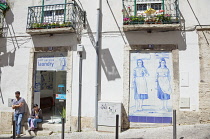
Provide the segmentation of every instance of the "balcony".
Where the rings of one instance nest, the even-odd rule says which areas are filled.
[[[28,7],[28,15],[26,32],[29,34],[33,35],[40,34],[53,34],[66,33],[70,33],[75,32],[75,30],[79,21],[77,20],[82,18],[80,17],[83,16],[82,20],[83,18],[84,20],[84,13],[77,4],[76,2],[72,2],[72,3],[61,4],[49,5],[38,6]],[[77,17],[80,16],[79,18]]]
[[[180,18],[178,0],[123,0],[123,11],[122,9],[123,17],[123,30],[126,31],[149,31],[147,32],[156,31],[170,31],[179,30],[181,29]]]

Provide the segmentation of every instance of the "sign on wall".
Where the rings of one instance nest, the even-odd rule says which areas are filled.
[[[171,100],[173,75],[172,58],[170,52],[152,53],[141,52],[132,52],[130,58],[130,99],[129,114],[129,118],[130,122],[158,123],[172,123],[172,102]]]
[[[116,116],[118,113],[119,117],[119,121],[121,121],[121,103],[109,102],[98,102],[98,125],[105,126],[116,126]],[[121,122],[119,122],[119,126],[121,126]]]
[[[66,60],[67,62],[66,57],[44,57],[42,58],[37,58],[37,70],[40,71],[46,71],[44,70],[49,71],[66,71],[67,67]]]

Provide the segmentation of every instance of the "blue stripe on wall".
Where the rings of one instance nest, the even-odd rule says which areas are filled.
[[[129,116],[129,120],[130,122],[134,122],[149,123],[172,123],[172,117],[156,117],[142,116]]]

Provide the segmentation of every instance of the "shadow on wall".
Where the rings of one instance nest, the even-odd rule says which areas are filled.
[[[186,35],[185,24],[185,20],[181,12],[179,10],[180,16],[180,30],[175,31],[165,30],[160,31],[156,31],[155,32],[156,28],[153,28],[153,30],[143,31],[130,31],[124,32],[127,39],[129,45],[140,45],[157,44],[173,44],[177,45],[179,50],[186,50]]]
[[[129,45],[145,45],[154,44],[152,45],[159,44],[173,44],[177,45],[179,50],[186,50],[186,40],[185,33],[182,31],[171,31],[169,32],[154,32],[150,33],[144,32],[125,32],[125,35],[127,39]]]
[[[5,17],[4,22],[2,38],[0,38],[1,42],[0,40],[0,83],[1,81],[2,73],[1,68],[3,67],[10,66],[14,66],[15,56],[16,49],[20,47],[19,46],[17,40],[15,36],[15,32],[13,27],[12,24],[14,21],[14,15],[10,8],[10,10],[6,12],[6,16]],[[2,91],[0,86],[0,93],[1,103],[4,104],[4,100]],[[7,47],[8,43],[12,43],[13,46],[14,47],[8,50]],[[9,34],[10,37],[8,37],[8,32]]]
[[[121,111],[122,115],[122,131],[125,131],[129,129],[130,127],[130,122],[128,116],[128,112],[127,114],[124,106],[123,104],[122,106],[122,113]]]
[[[24,128],[26,130],[30,129],[29,128],[27,122],[31,112],[31,110],[29,110],[29,107],[27,103],[25,103],[25,112],[24,116],[22,120],[22,124],[21,122],[22,127],[25,127]],[[20,129],[22,130],[22,134],[23,132],[23,128]]]
[[[116,66],[113,59],[111,54],[109,50],[110,49],[102,49],[101,52],[101,64],[106,76],[108,81],[117,80],[115,79],[121,78]]]

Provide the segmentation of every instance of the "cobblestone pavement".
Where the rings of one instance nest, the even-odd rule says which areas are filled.
[[[172,126],[167,126],[169,127],[148,128],[134,129],[130,129],[119,134],[119,138],[122,139],[172,139],[173,137],[173,130]],[[201,124],[199,125],[186,125],[178,126],[177,129],[177,139],[210,139],[210,124]],[[115,137],[115,133],[99,132],[91,131],[87,132],[81,132],[65,133],[65,139],[114,139]],[[20,138],[27,139],[60,139],[62,134],[58,133],[53,133],[52,135],[44,136],[23,136]],[[10,138],[11,134],[3,134],[5,135],[0,135],[0,139],[5,139]]]

